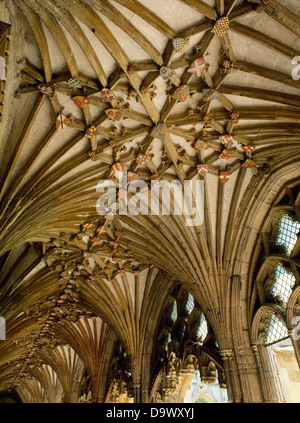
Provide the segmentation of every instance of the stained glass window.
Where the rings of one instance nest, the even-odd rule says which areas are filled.
[[[290,272],[285,269],[281,263],[280,263],[275,266],[274,273],[274,282],[272,286],[270,291],[273,296],[278,296],[282,302],[285,307],[292,292],[292,289],[295,283],[295,276]]]
[[[269,323],[266,327],[265,330],[267,335],[264,342],[265,346],[275,342],[283,339],[284,338],[288,337],[288,332],[284,322],[278,317],[273,313],[274,314],[271,314]]]
[[[279,221],[279,225],[278,234],[275,242],[278,245],[283,245],[288,255],[290,254],[293,248],[297,241],[297,234],[300,230],[300,223],[294,220],[287,214],[283,214]]]

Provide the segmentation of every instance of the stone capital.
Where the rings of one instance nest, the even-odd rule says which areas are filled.
[[[225,349],[219,350],[221,356],[223,360],[225,360],[232,359],[233,357],[233,350],[229,348]]]

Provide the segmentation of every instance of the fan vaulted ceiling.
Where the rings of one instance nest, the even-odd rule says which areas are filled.
[[[184,0],[46,0],[7,0],[0,2],[1,21],[12,26],[4,29],[7,64],[7,77],[3,89],[2,121],[0,125],[1,164],[0,253],[1,258],[0,313],[7,321],[7,342],[0,344],[0,390],[8,389],[19,381],[19,369],[28,370],[34,359],[49,366],[42,374],[32,374],[36,379],[56,383],[51,372],[54,366],[46,352],[35,355],[39,344],[57,346],[57,360],[71,364],[65,352],[66,344],[71,345],[88,370],[85,350],[96,343],[99,354],[108,357],[113,339],[120,339],[131,357],[140,357],[150,321],[158,323],[159,309],[154,305],[165,298],[176,280],[181,282],[197,299],[217,338],[222,336],[229,304],[229,277],[238,274],[247,279],[248,320],[253,312],[253,264],[251,256],[262,221],[285,184],[299,177],[300,117],[300,82],[292,77],[293,58],[300,55],[300,6],[296,0]],[[183,216],[116,215],[111,219],[97,215],[96,204],[100,194],[95,190],[99,181],[113,177],[116,163],[150,185],[151,181],[204,179],[205,212],[203,225],[188,227]],[[216,20],[228,16],[228,23],[217,30]],[[39,85],[47,84],[49,91],[40,92]],[[104,89],[110,89],[111,99],[104,96]],[[105,372],[102,361],[98,371]],[[157,132],[162,124],[165,132]]]

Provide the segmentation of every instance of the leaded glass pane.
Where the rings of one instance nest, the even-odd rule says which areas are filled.
[[[270,317],[270,321],[266,328],[265,329],[267,335],[264,342],[266,346],[267,345],[280,340],[288,336],[288,332],[284,322],[273,313]]]
[[[175,322],[178,316],[177,309],[177,304],[175,300],[173,303],[173,307],[172,312],[170,317],[173,323]]]
[[[290,254],[293,248],[297,241],[297,235],[300,230],[300,224],[298,221],[294,221],[288,214],[283,214],[280,219],[278,233],[276,241],[275,241],[277,245],[283,245],[285,249],[287,254]]]
[[[192,294],[188,293],[188,298],[186,306],[186,309],[190,314],[194,308],[195,302],[194,303],[194,298]]]
[[[199,325],[198,330],[197,336],[199,340],[199,341],[203,343],[207,335],[208,331],[208,327],[206,319],[204,315],[204,313],[202,313],[200,317]]]
[[[292,289],[295,283],[295,276],[290,272],[288,272],[280,263],[275,266],[274,273],[274,282],[272,286],[270,291],[273,296],[278,296],[282,302],[285,307],[292,292]]]

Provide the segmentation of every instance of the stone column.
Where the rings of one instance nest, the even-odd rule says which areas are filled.
[[[240,380],[240,384],[242,388],[243,402],[247,403],[251,403],[255,402],[258,403],[263,402],[263,399],[257,364],[255,360],[253,351],[249,345],[243,345],[235,348],[235,353],[237,362],[237,366]]]
[[[220,335],[220,347],[222,342],[226,343],[227,349],[229,348],[231,354],[227,353],[228,358],[227,362],[228,368],[224,375],[229,374],[229,384],[226,380],[227,385],[231,384],[231,389],[229,398],[232,402],[255,403],[263,402],[263,399],[257,365],[250,345],[249,324],[247,317],[247,298],[246,293],[247,281],[242,279],[238,274],[228,278],[228,286],[229,294],[224,313],[226,320],[223,325],[223,329]]]
[[[141,385],[138,381],[138,383],[134,382],[133,385],[133,391],[134,403],[140,403],[141,401]]]
[[[237,372],[234,364],[233,357],[233,350],[229,348],[225,349],[219,351],[221,356],[223,360],[224,366],[225,379],[227,388],[228,397],[229,401],[233,403],[238,402],[242,402],[242,398],[241,389],[239,385],[239,381],[237,376]]]
[[[275,379],[266,347],[262,344],[256,344],[251,346],[252,348],[257,366],[258,372],[260,378],[261,386],[263,397],[264,402],[269,403],[278,403],[279,401],[276,389]]]
[[[220,350],[224,365],[224,371],[229,401],[235,403],[258,403],[263,402],[263,398],[259,376],[258,375],[259,371],[255,360],[253,351],[250,346],[239,346],[239,347]]]

